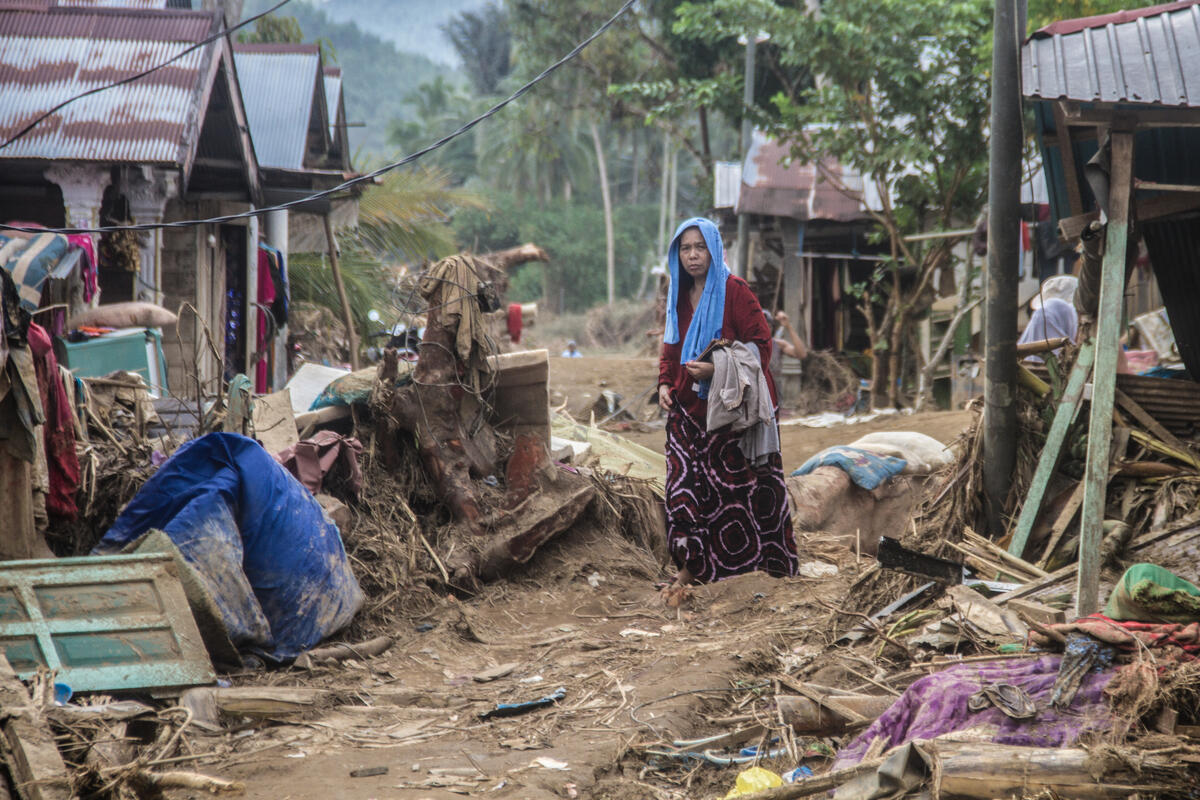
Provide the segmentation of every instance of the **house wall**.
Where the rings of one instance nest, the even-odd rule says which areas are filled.
[[[163,345],[167,363],[170,393],[178,397],[195,398],[198,390],[204,397],[212,397],[221,391],[222,364],[218,357],[224,358],[226,255],[218,225],[204,225],[175,229],[163,229],[162,260],[162,285],[165,307],[180,314],[175,330],[164,330]],[[176,201],[167,206],[166,219],[199,219],[242,210],[216,201]]]

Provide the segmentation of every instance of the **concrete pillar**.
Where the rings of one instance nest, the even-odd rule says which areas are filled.
[[[246,375],[255,383],[257,345],[259,310],[257,305],[258,291],[258,257],[259,217],[251,217],[247,220],[246,233],[246,254],[245,297],[246,301],[244,351]]]
[[[267,244],[281,251],[286,262],[289,256],[289,218],[287,210],[274,210],[263,214],[265,233],[264,238]],[[287,348],[288,330],[286,324],[281,324],[274,343],[274,358],[273,385],[276,390],[281,389],[290,377],[287,366]]]
[[[147,166],[129,170],[124,176],[122,191],[129,203],[133,221],[137,224],[150,224],[162,222],[167,202],[178,193],[177,175]],[[142,233],[139,237],[141,262],[133,293],[135,299],[162,304],[164,297],[162,282],[162,229]]]
[[[68,227],[83,228],[98,227],[100,210],[104,192],[111,180],[110,169],[104,166],[86,164],[56,163],[46,168],[44,175],[47,180],[59,186],[62,193]]]

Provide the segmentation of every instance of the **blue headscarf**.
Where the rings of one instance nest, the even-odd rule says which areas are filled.
[[[711,259],[703,293],[696,307],[681,348],[681,364],[694,360],[714,338],[719,338],[723,323],[726,281],[731,273],[725,264],[723,246],[719,231],[714,223],[704,218],[697,217],[686,220],[678,226],[670,245],[668,255],[670,282],[668,293],[664,338],[665,344],[676,344],[681,340],[677,310],[681,272],[679,253],[680,239],[684,231],[693,227],[698,228],[704,239]],[[700,381],[697,390],[697,395],[702,398],[707,397],[708,381]]]

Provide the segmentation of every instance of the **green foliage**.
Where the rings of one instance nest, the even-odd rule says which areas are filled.
[[[1127,0],[1029,0],[1027,9],[1028,29],[1031,33],[1055,21],[1111,13],[1130,8],[1135,8],[1155,4],[1148,2],[1136,2],[1131,3]]]
[[[293,16],[281,16],[272,14],[255,20],[253,32],[244,29],[239,33],[238,40],[243,43],[298,43],[303,42],[304,36],[299,24]]]
[[[390,271],[379,259],[357,247],[343,247],[339,259],[339,265],[355,325],[362,337],[378,327],[367,318],[368,310],[388,308],[391,302],[392,282]],[[341,307],[327,254],[323,253],[292,254],[288,264],[290,290],[292,298],[297,301],[305,301],[328,308],[341,320]]]
[[[425,55],[398,51],[392,43],[365,31],[352,22],[334,22],[325,12],[303,2],[292,2],[287,7],[308,40],[329,41],[343,70],[348,122],[364,123],[366,127],[350,127],[348,132],[352,149],[370,154],[382,154],[391,151],[387,144],[388,125],[394,119],[414,119],[414,113],[404,102],[405,95],[413,88],[441,74],[453,74],[446,67],[436,64]],[[271,0],[247,0],[244,13],[248,16],[265,10],[272,5]],[[394,5],[389,2],[387,13],[380,13],[379,19],[388,20],[397,19]],[[377,19],[363,15],[363,26],[375,31]],[[321,7],[328,10],[342,9],[343,4],[341,0]]]
[[[320,7],[331,20],[342,23],[354,23],[395,47],[397,51],[404,53],[419,53],[441,66],[454,65],[457,56],[449,40],[438,34],[440,27],[456,14],[479,9],[484,6],[486,0],[334,0],[320,3]]]
[[[417,151],[458,128],[474,116],[477,104],[465,95],[459,85],[450,82],[442,74],[424,83],[405,96],[405,104],[415,111],[415,120],[393,120],[388,129],[388,143],[401,152],[408,153]],[[457,138],[446,145],[426,155],[420,162],[424,165],[437,168],[448,176],[451,183],[460,184],[476,172],[475,137],[469,134]]]
[[[550,255],[550,263],[543,265],[526,264],[517,270],[510,281],[509,296],[514,301],[521,302],[542,298],[553,311],[581,311],[603,301],[606,297],[604,224],[601,210],[594,204],[558,203],[542,208],[512,195],[501,194],[491,198],[488,210],[470,210],[457,213],[453,224],[460,242],[481,252],[506,248],[528,241],[544,247]],[[636,291],[644,268],[653,251],[657,213],[653,205],[619,206],[615,209],[616,269],[616,288],[618,296],[629,297]]]

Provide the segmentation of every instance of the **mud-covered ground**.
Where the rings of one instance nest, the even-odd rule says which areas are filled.
[[[490,797],[499,798],[683,798],[724,796],[739,768],[678,764],[644,753],[653,744],[718,734],[761,714],[773,689],[770,678],[809,662],[832,641],[831,613],[868,564],[817,540],[800,541],[801,560],[837,564],[835,577],[776,580],[757,573],[698,588],[682,609],[664,608],[654,586],[670,573],[647,549],[587,520],[539,551],[519,575],[485,586],[477,596],[456,596],[439,591],[427,612],[397,614],[393,634],[397,643],[384,655],[304,672],[299,669],[235,676],[234,684],[318,687],[332,694],[303,717],[248,721],[242,730],[217,736],[188,735],[189,747],[214,754],[189,766],[201,772],[242,781],[249,800]],[[550,379],[559,402],[577,414],[604,387],[631,398],[655,381],[653,359],[554,359]],[[970,415],[958,412],[916,415],[830,429],[783,427],[784,464],[797,464],[828,444],[845,443],[871,430],[921,430],[949,443],[962,431]],[[561,687],[565,691],[559,704],[514,717],[482,720],[479,715],[501,703],[521,702],[548,695]],[[872,667],[863,661],[825,674],[823,680],[870,688]],[[797,741],[796,755],[819,770],[829,743]],[[650,447],[661,447],[662,432],[652,427],[627,434]],[[362,768],[387,768],[382,775],[350,777]],[[174,791],[172,797],[200,797],[200,792]],[[790,757],[774,765],[783,770],[796,764]]]

